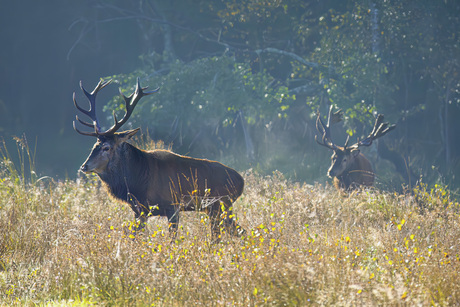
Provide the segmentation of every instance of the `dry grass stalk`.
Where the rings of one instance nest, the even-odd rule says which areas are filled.
[[[279,172],[265,178],[249,171],[244,174],[246,185],[245,193],[235,204],[234,210],[242,226],[249,231],[245,239],[226,236],[221,244],[211,244],[209,225],[205,215],[197,213],[184,213],[176,242],[168,236],[166,220],[150,217],[146,231],[133,240],[128,237],[132,214],[128,207],[110,199],[94,177],[84,180],[57,182],[43,180],[27,185],[16,182],[5,158],[0,169],[0,228],[0,301],[2,305],[60,304],[65,305],[99,304],[106,305],[159,305],[163,306],[218,305],[232,306],[263,305],[393,305],[402,304],[427,306],[432,304],[449,305],[460,301],[459,273],[460,269],[460,230],[459,204],[451,200],[448,193],[441,186],[431,190],[419,185],[414,196],[394,194],[372,189],[344,195],[327,186],[294,183],[284,179]]]

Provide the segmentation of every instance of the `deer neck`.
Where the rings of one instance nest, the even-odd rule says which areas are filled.
[[[371,185],[373,181],[373,173],[372,168],[370,163],[364,155],[361,152],[353,161],[349,166],[345,172],[341,175],[337,177],[343,184],[346,189],[351,188],[357,185]]]
[[[143,152],[129,143],[121,144],[113,158],[109,163],[105,172],[99,175],[101,179],[105,184],[110,193],[115,197],[122,200],[127,200],[127,194],[136,190],[139,182],[143,178],[142,174],[145,174],[147,165],[144,161],[145,158]]]

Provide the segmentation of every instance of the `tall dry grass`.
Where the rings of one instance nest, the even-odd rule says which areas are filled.
[[[179,233],[173,243],[169,236],[165,218],[150,217],[146,231],[132,240],[128,230],[134,215],[127,206],[109,198],[94,176],[78,180],[55,181],[43,178],[25,182],[24,170],[17,170],[3,148],[0,175],[0,304],[5,305],[77,305],[236,306],[271,305],[279,306],[314,305],[454,305],[460,302],[460,251],[460,227],[459,204],[451,199],[447,189],[439,186],[429,188],[422,184],[414,192],[401,195],[372,189],[346,194],[340,193],[328,186],[293,183],[287,180],[279,172],[265,178],[250,171],[243,173],[246,183],[245,193],[234,205],[239,224],[247,230],[246,238],[237,238],[224,235],[222,243],[211,244],[209,220],[199,213],[183,213]]]

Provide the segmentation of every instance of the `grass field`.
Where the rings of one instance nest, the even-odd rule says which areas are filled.
[[[132,239],[128,237],[134,214],[128,206],[109,198],[96,177],[58,182],[48,178],[35,178],[32,169],[26,179],[24,167],[15,168],[4,151],[0,172],[0,305],[76,305],[235,306],[272,305],[276,306],[319,305],[457,305],[460,301],[460,207],[444,187],[419,185],[412,193],[398,194],[371,189],[348,194],[340,193],[328,186],[299,184],[288,181],[279,172],[265,178],[251,171],[243,173],[246,182],[244,195],[233,205],[239,224],[247,230],[247,237],[237,238],[224,235],[221,244],[211,244],[209,221],[206,216],[196,212],[182,213],[179,234],[174,241],[169,237],[166,218],[151,217],[145,232]]]

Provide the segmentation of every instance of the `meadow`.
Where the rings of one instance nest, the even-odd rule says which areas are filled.
[[[208,217],[198,212],[183,213],[177,237],[173,238],[168,234],[166,218],[151,217],[144,232],[134,238],[130,230],[133,225],[133,213],[127,205],[110,198],[95,175],[72,180],[59,181],[46,177],[38,178],[33,170],[33,159],[27,149],[19,149],[20,165],[13,163],[4,147],[1,152],[0,181],[0,305],[15,305],[80,306],[84,305],[175,306],[232,306],[379,305],[457,305],[460,301],[460,207],[447,188],[439,185],[429,187],[422,183],[403,194],[372,189],[342,193],[327,185],[298,183],[285,179],[281,173],[275,172],[269,176],[262,176],[251,170],[242,173],[245,179],[245,193],[233,206],[239,224],[246,229],[246,236],[239,238],[223,234],[221,243],[212,245]]]

